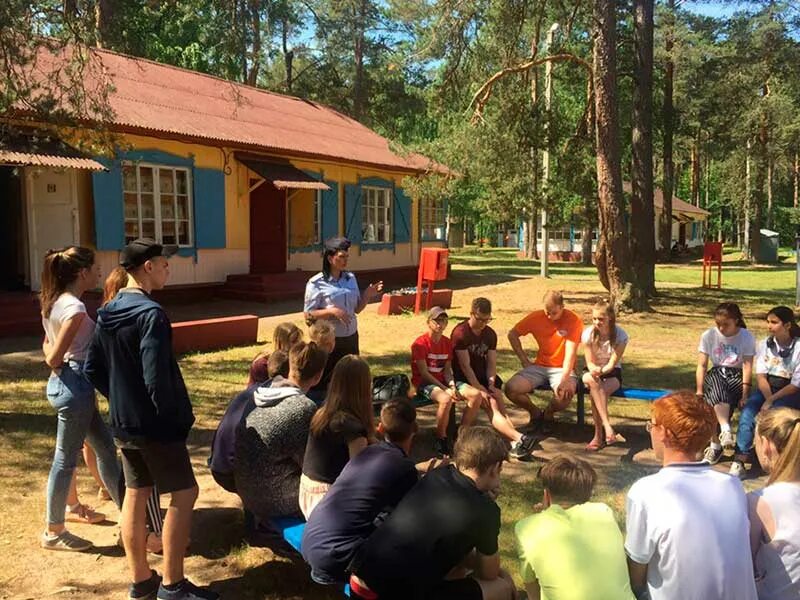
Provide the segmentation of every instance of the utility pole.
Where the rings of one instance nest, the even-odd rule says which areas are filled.
[[[545,64],[545,105],[547,117],[547,137],[542,159],[543,177],[543,190],[547,192],[550,169],[550,147],[551,139],[550,114],[552,99],[552,74],[553,62],[548,60]],[[540,258],[540,275],[545,278],[549,277],[549,237],[547,223],[547,209],[543,208],[541,212],[540,223],[542,238],[542,250]],[[545,56],[549,55],[554,36],[559,27],[558,23],[554,22],[548,30],[544,47]]]

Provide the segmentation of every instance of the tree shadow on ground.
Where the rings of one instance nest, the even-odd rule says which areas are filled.
[[[246,569],[240,576],[215,581],[208,586],[223,597],[244,600],[257,600],[277,598],[288,600],[302,599],[319,600],[338,600],[342,598],[341,589],[317,585],[310,578],[308,567],[299,556],[292,560],[269,560]]]

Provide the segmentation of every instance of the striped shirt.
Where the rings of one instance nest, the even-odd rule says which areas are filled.
[[[416,339],[411,347],[411,355],[412,383],[418,388],[427,384],[427,382],[423,381],[417,365],[417,360],[425,360],[428,372],[441,383],[446,385],[444,378],[444,370],[447,362],[452,360],[452,346],[449,338],[443,336],[436,343],[432,339],[430,333],[425,333]]]

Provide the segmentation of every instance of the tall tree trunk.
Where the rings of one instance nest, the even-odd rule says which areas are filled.
[[[293,64],[294,52],[288,46],[289,27],[288,20],[285,16],[282,20],[282,47],[284,58],[286,81],[286,90],[291,94],[293,86]]]
[[[663,204],[660,219],[660,238],[662,255],[668,259],[670,255],[672,231],[672,200],[674,188],[673,140],[674,134],[674,108],[673,99],[674,77],[674,58],[672,54],[674,46],[675,0],[667,0],[667,16],[665,20],[665,46],[666,56],[664,78],[664,93],[662,114],[663,122],[663,180],[662,184]]]
[[[698,140],[696,137],[693,141],[691,149],[690,178],[690,202],[694,205],[699,207],[700,191],[700,167],[699,144]]]
[[[587,196],[584,200],[584,210],[582,232],[581,255],[581,261],[584,266],[592,266],[592,250],[593,234],[596,227],[595,220],[596,222],[597,209],[594,197]]]
[[[711,164],[710,153],[706,151],[705,178],[704,203],[702,207],[708,209],[710,202],[710,186]]]
[[[749,138],[746,143],[745,183],[745,194],[743,215],[744,217],[742,241],[743,252],[746,258],[751,258],[751,247],[750,243],[751,229],[750,225],[751,221],[752,192],[751,179],[751,142]]]
[[[800,191],[800,157],[798,156],[798,152],[795,152],[794,159],[793,196],[793,207],[796,208],[798,207],[798,203]]]
[[[767,229],[771,229],[773,222],[773,175],[774,165],[772,160],[768,158],[767,167],[767,179],[766,186],[767,204],[766,225]]]
[[[634,0],[634,75],[632,141],[632,191],[630,211],[630,246],[634,272],[640,287],[648,295],[655,295],[655,241],[653,191],[653,137],[652,133],[653,53],[653,22],[654,0]]]
[[[619,123],[617,111],[616,36],[616,0],[594,0],[594,29],[593,74],[595,94],[597,155],[596,159],[598,188],[600,234],[597,262],[600,279],[609,291],[613,305],[619,308],[642,310],[647,308],[646,296],[634,279],[630,259],[630,251],[623,213],[621,162],[619,143]]]
[[[261,53],[261,16],[259,8],[259,2],[256,0],[252,0],[249,4],[250,20],[252,43],[250,66],[245,82],[249,85],[256,86],[260,69]]]
[[[353,90],[353,118],[360,121],[364,115],[364,65],[365,33],[367,13],[367,0],[361,0],[357,5],[354,16],[356,21],[354,47],[355,76]]]
[[[114,0],[96,0],[95,9],[96,46],[100,48],[112,48],[112,21],[114,18]]]

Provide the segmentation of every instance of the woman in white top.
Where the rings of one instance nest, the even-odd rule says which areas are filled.
[[[723,448],[732,449],[736,443],[731,431],[730,418],[735,406],[744,407],[751,387],[753,357],[756,352],[755,338],[747,329],[741,310],[737,304],[730,302],[723,302],[716,308],[714,317],[716,326],[705,331],[700,339],[696,372],[696,395],[713,407],[718,421],[719,433],[715,433],[708,448],[704,451],[704,459],[711,464],[717,464],[723,453]]]
[[[47,487],[47,527],[41,538],[40,544],[44,549],[74,551],[82,551],[91,547],[92,543],[69,532],[65,527],[67,497],[81,448],[86,440],[97,456],[98,468],[102,481],[115,503],[120,507],[120,471],[116,458],[116,452],[112,437],[97,409],[93,385],[83,376],[83,361],[94,330],[94,324],[80,298],[85,292],[98,286],[100,272],[92,250],[79,247],[48,251],[44,262],[40,300],[45,337],[43,347],[46,363],[52,370],[47,386],[47,398],[58,414],[56,447]]]
[[[800,597],[800,411],[788,408],[779,408],[760,414],[757,420],[755,447],[760,463],[770,474],[766,488],[749,493],[751,540],[758,596],[760,600],[795,600]]]
[[[751,459],[757,416],[773,408],[784,407],[800,409],[800,326],[796,323],[793,310],[785,306],[778,306],[769,311],[766,318],[769,335],[760,346],[756,354],[755,363],[757,390],[750,396],[741,412],[736,438],[736,453],[730,468],[730,473],[742,478],[746,475],[745,464]]]
[[[581,339],[585,349],[586,371],[583,375],[583,383],[588,388],[591,398],[593,419],[595,430],[593,438],[586,446],[587,451],[597,451],[608,445],[625,440],[612,428],[608,414],[608,398],[621,386],[622,376],[622,359],[628,340],[626,332],[616,324],[616,316],[613,308],[608,302],[599,302],[592,308],[592,325],[584,330]]]

